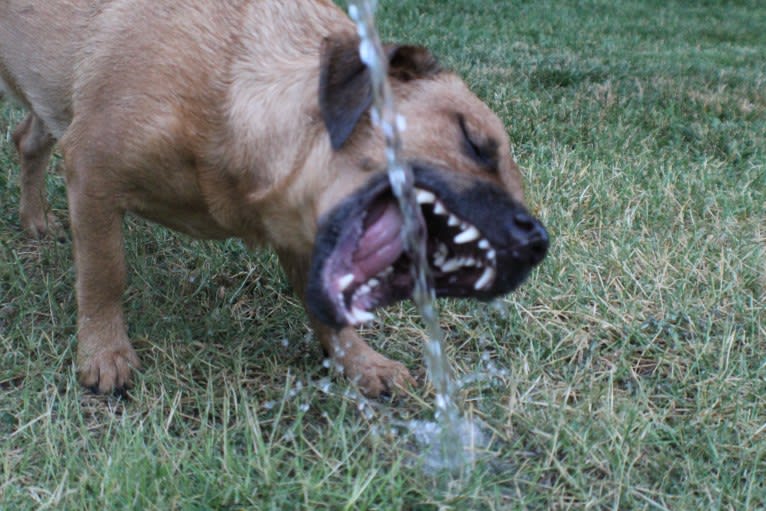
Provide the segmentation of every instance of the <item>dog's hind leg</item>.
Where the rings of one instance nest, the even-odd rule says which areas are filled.
[[[50,157],[55,141],[41,120],[34,113],[30,113],[16,129],[13,134],[13,139],[19,154],[21,171],[20,176],[20,199],[19,212],[21,225],[30,234],[37,237],[41,237],[50,232],[56,232],[60,230],[60,226],[54,216],[49,210],[46,196],[45,177]]]
[[[72,151],[65,148],[65,164],[69,205],[76,271],[76,289],[78,308],[78,340],[77,361],[80,383],[98,393],[120,392],[128,385],[132,369],[139,368],[139,360],[128,338],[122,310],[122,297],[126,283],[126,267],[123,246],[122,223],[124,212],[117,203],[118,191],[104,179],[99,179],[104,173],[103,169],[97,169],[90,165],[93,157],[75,158]]]

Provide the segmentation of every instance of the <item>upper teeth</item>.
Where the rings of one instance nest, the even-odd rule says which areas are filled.
[[[454,242],[457,244],[463,244],[471,242],[480,239],[481,235],[477,228],[473,226],[468,226],[459,234],[454,237]]]
[[[341,291],[345,291],[354,281],[354,279],[355,279],[353,274],[348,274],[338,279],[338,286]]]
[[[431,192],[426,190],[420,189],[416,189],[416,199],[419,204],[431,204],[435,202],[436,196]]]

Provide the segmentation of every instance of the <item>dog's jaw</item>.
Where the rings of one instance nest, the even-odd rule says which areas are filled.
[[[415,166],[417,195],[427,226],[428,238],[427,245],[428,259],[437,296],[468,297],[488,300],[514,290],[546,255],[549,237],[542,225],[502,191],[484,182],[423,166]],[[337,327],[364,323],[374,318],[374,309],[411,296],[413,285],[410,258],[403,250],[399,235],[402,220],[391,208],[395,207],[384,175],[380,175],[367,185],[336,207],[321,221],[315,247],[306,300],[311,311],[325,323]]]

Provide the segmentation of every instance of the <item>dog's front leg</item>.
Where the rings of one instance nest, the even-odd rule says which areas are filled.
[[[417,384],[404,364],[391,360],[377,352],[360,337],[352,326],[337,330],[322,324],[306,308],[313,330],[325,352],[342,372],[347,377],[358,386],[363,393],[369,397],[376,397],[385,392],[391,392],[398,388]],[[309,264],[308,258],[295,257],[285,253],[280,253],[280,260],[296,293],[303,299],[305,308],[305,293]]]
[[[337,330],[328,327],[311,318],[312,326],[325,352],[342,372],[347,377],[358,386],[361,391],[368,397],[376,397],[384,393],[394,391],[398,388],[403,388],[407,385],[417,384],[406,367],[400,362],[391,360],[376,351],[361,339],[353,327],[347,327]]]
[[[123,212],[116,204],[117,194],[101,181],[95,180],[76,162],[67,162],[67,187],[73,240],[76,271],[76,289],[78,309],[78,342],[77,361],[80,383],[96,392],[105,393],[123,390],[128,385],[131,369],[139,367],[139,360],[129,341],[124,322],[121,300],[125,285],[125,266],[122,229]]]

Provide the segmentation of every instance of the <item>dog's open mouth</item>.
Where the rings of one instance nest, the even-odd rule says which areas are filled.
[[[358,323],[372,319],[371,310],[409,296],[413,287],[410,255],[405,253],[402,239],[403,221],[398,205],[389,193],[376,199],[367,210],[363,224],[363,232],[351,254],[351,264],[348,273],[339,275],[329,282],[331,291],[342,306],[350,323]],[[467,296],[489,291],[497,274],[497,252],[477,228],[449,211],[433,192],[420,188],[416,192],[428,233],[427,255],[436,294],[442,296]]]
[[[433,170],[416,169],[416,198],[421,208],[427,234],[427,256],[436,296],[491,298],[507,293],[520,284],[532,268],[544,258],[548,244],[547,234],[541,224],[503,192],[485,183],[450,183]],[[336,208],[320,225],[308,288],[308,305],[321,321],[335,326],[354,325],[372,320],[374,309],[410,297],[413,289],[410,256],[405,252],[402,237],[403,219],[386,180],[378,180]]]

